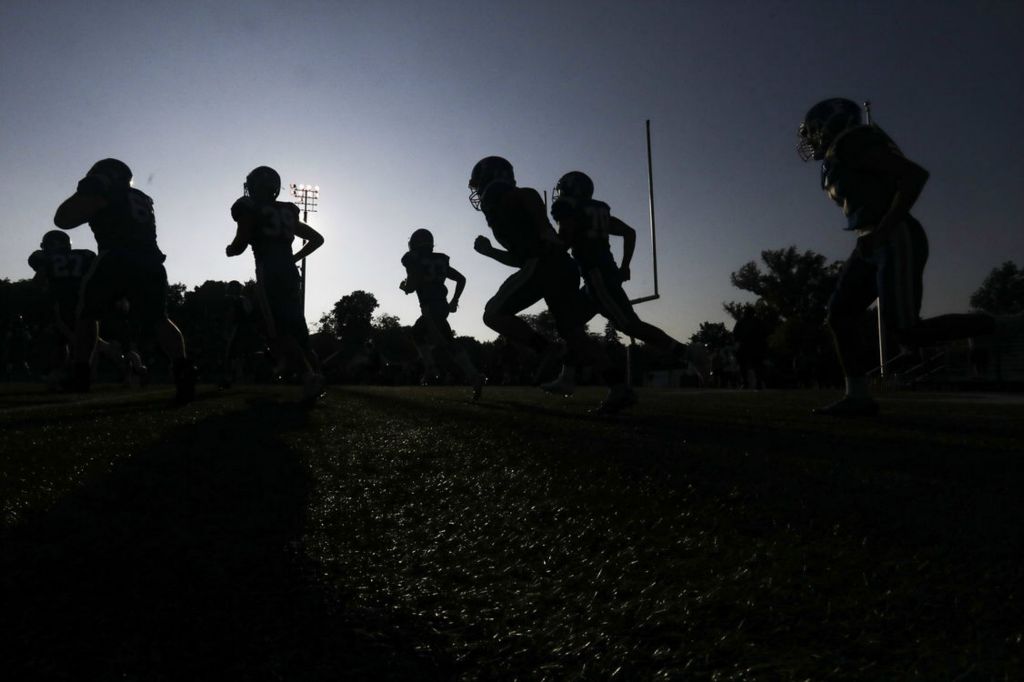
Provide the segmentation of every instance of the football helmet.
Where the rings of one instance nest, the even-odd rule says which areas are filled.
[[[852,100],[841,98],[831,98],[815,104],[807,113],[798,130],[799,140],[797,150],[798,154],[803,161],[822,160],[832,143],[838,135],[848,128],[862,123],[862,112],[860,106]]]
[[[257,201],[275,201],[280,192],[281,186],[281,176],[273,169],[267,166],[261,166],[252,170],[246,177],[244,189],[246,195]]]
[[[130,186],[133,175],[131,169],[123,162],[117,159],[111,158],[106,158],[95,163],[86,174],[86,177],[94,178],[100,180],[105,187],[113,189],[125,189]]]
[[[470,192],[469,200],[474,209],[481,210],[481,204],[483,195],[486,190],[493,182],[498,181],[515,185],[514,171],[510,162],[502,157],[490,156],[482,159],[475,164],[472,170],[468,185]]]
[[[555,185],[552,196],[553,201],[560,198],[581,199],[590,199],[593,197],[594,185],[590,177],[584,173],[579,171],[570,171],[562,176]]]
[[[434,239],[432,234],[429,230],[420,228],[414,231],[410,237],[408,244],[410,251],[421,251],[432,252],[434,245]]]
[[[40,249],[44,251],[69,251],[72,247],[72,242],[70,236],[66,232],[59,230],[50,230],[44,234],[40,244]]]

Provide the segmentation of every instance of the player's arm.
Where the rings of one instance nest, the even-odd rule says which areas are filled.
[[[228,257],[238,256],[244,252],[251,241],[252,230],[254,229],[252,216],[248,215],[238,215],[236,233],[232,242],[226,247],[225,252]]]
[[[54,223],[59,229],[69,230],[86,223],[109,203],[108,199],[98,194],[76,191],[58,207],[54,217]]]
[[[507,251],[494,247],[488,238],[484,236],[478,236],[474,242],[474,250],[505,265],[512,267],[520,267],[524,264],[523,261]]]
[[[466,278],[460,272],[449,266],[446,278],[453,280],[456,284],[455,290],[449,305],[449,311],[454,313],[457,309],[459,300],[464,290],[466,283]]]
[[[307,241],[306,244],[298,251],[293,255],[293,260],[297,262],[308,256],[324,244],[324,238],[318,231],[301,221],[296,224],[295,231],[295,235]]]
[[[46,282],[45,267],[45,256],[41,250],[37,250],[30,255],[27,262],[34,273],[33,278],[37,281],[44,283]]]
[[[632,227],[612,215],[609,222],[609,234],[621,237],[623,238],[623,255],[620,267],[620,273],[624,281],[630,280],[630,268],[631,260],[634,254],[636,242],[636,231]]]
[[[877,240],[885,239],[889,232],[904,221],[923,189],[930,175],[927,170],[903,156],[883,147],[876,147],[867,151],[862,157],[858,165],[870,172],[893,178],[897,189],[893,196],[891,203],[886,213],[880,218],[871,235]]]
[[[399,287],[407,295],[414,293],[420,287],[420,274],[418,268],[411,266],[403,257],[403,265],[405,265],[406,273],[406,278],[400,283]]]

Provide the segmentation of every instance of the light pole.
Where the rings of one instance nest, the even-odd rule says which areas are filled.
[[[318,185],[298,184],[292,183],[290,186],[291,194],[300,203],[303,213],[302,222],[308,224],[308,213],[317,211],[320,189]],[[301,262],[300,270],[301,282],[301,289],[303,309],[305,309],[306,279],[306,258],[304,257]],[[307,240],[303,240],[304,247]]]

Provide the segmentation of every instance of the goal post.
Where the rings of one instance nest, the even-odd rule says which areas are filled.
[[[651,242],[653,285],[653,293],[648,295],[638,297],[630,300],[631,304],[635,305],[660,299],[658,277],[656,238],[655,200],[653,176],[653,163],[651,133],[651,121],[647,118],[645,125],[649,209],[649,218]],[[627,385],[632,386],[633,381],[632,372],[632,349],[635,344],[634,338],[630,336],[630,342],[626,349],[626,379]]]

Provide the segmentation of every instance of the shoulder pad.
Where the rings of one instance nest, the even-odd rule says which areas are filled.
[[[881,146],[890,147],[898,153],[898,149],[890,137],[876,125],[861,125],[850,128],[839,135],[833,143],[826,155],[826,159],[832,159],[836,157],[845,158],[858,155],[870,149]]]
[[[300,209],[296,204],[289,202],[277,202],[278,205],[294,215],[297,219],[300,213]]]
[[[244,196],[235,201],[231,208],[231,217],[237,222],[244,216],[252,213],[255,209],[255,203],[250,197]]]
[[[410,251],[408,251],[402,256],[401,260],[402,266],[409,267],[415,263],[415,258],[414,254]]]
[[[40,250],[36,250],[28,257],[28,264],[33,270],[38,271],[42,269],[45,265],[45,261],[46,259],[44,253]]]
[[[505,200],[508,195],[516,189],[515,185],[506,182],[494,181],[489,184],[483,194],[481,201],[482,210],[486,212],[492,210]]]
[[[543,205],[544,201],[540,194],[535,189],[527,187],[520,188],[517,188],[515,195],[518,201],[522,202],[523,204],[538,203]]]

